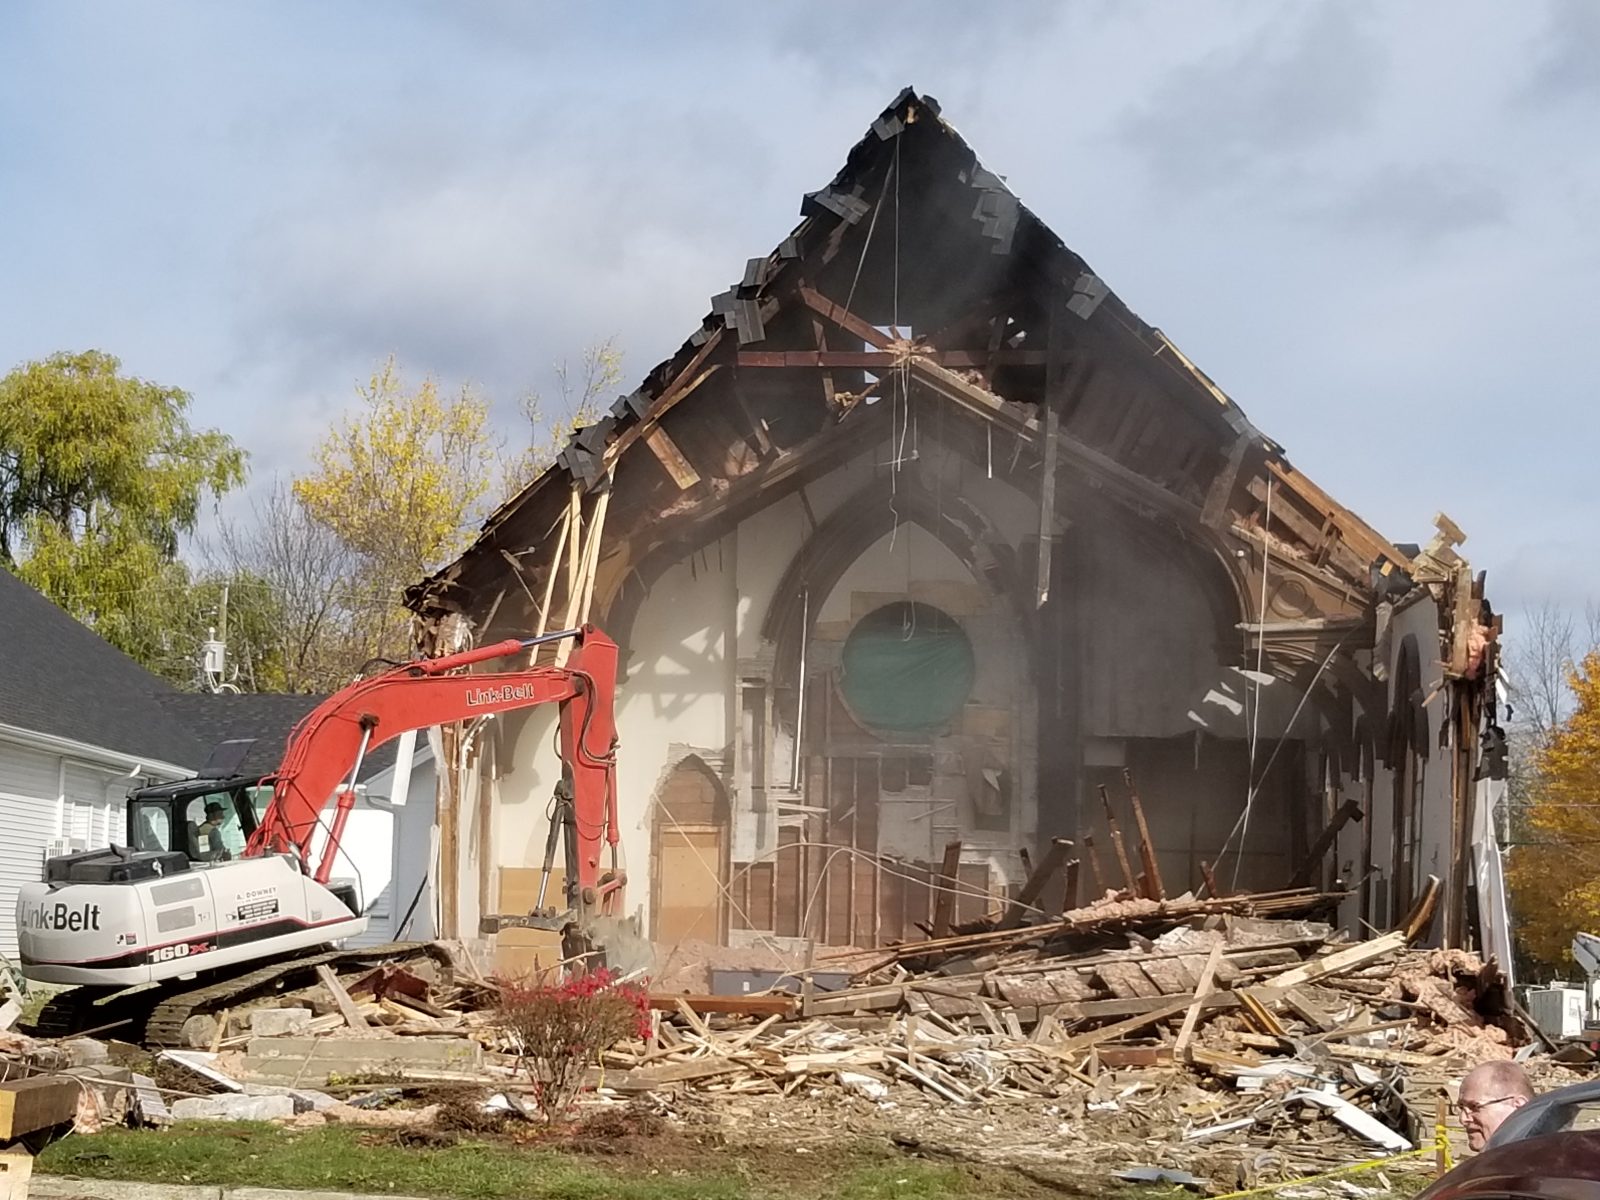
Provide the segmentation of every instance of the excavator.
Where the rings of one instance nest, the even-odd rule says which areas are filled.
[[[188,780],[135,790],[127,802],[126,844],[51,858],[41,881],[23,885],[16,908],[22,972],[29,980],[74,986],[52,998],[35,1023],[37,1033],[53,1035],[104,1029],[155,1045],[182,1046],[190,1019],[316,982],[318,969],[433,958],[448,966],[443,949],[422,942],[339,949],[368,927],[354,881],[333,879],[364,758],[400,733],[551,703],[558,703],[561,779],[557,782],[537,908],[530,914],[487,918],[484,927],[519,926],[559,930],[567,946],[620,924],[626,874],[619,860],[613,699],[618,649],[598,628],[587,626],[405,663],[358,680],[325,699],[295,727],[278,768],[266,777],[241,776],[215,766]],[[473,665],[525,655],[543,643],[568,637],[575,641],[566,665],[471,673]],[[565,842],[565,908],[544,908],[558,839]]]

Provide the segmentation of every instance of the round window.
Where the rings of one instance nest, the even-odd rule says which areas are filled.
[[[858,622],[849,635],[842,652],[842,693],[852,712],[867,726],[891,731],[928,732],[947,724],[966,703],[976,674],[973,648],[958,623],[939,609],[915,602],[898,602],[878,608]]]

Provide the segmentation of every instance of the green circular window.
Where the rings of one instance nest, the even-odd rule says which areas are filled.
[[[965,705],[974,681],[975,661],[972,647],[958,623],[940,610],[920,603],[898,602],[877,609],[858,622],[847,639],[842,654],[842,691],[851,711],[868,726],[891,731],[928,732],[947,724]]]

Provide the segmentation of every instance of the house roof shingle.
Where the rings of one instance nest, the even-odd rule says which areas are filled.
[[[255,739],[238,773],[265,775],[277,767],[294,726],[326,697],[318,695],[185,693],[153,674],[20,579],[0,567],[0,621],[7,637],[0,655],[0,724],[197,771],[217,744],[230,739]],[[378,747],[364,761],[360,777],[363,781],[394,763],[393,742]]]
[[[5,644],[0,653],[0,723],[37,733],[74,740],[132,756],[195,769],[205,760],[208,748],[161,701],[177,692],[171,685],[149,672],[26,583],[0,567],[0,621],[4,622]]]

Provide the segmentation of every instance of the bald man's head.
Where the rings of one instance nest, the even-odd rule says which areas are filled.
[[[1523,1067],[1515,1062],[1497,1061],[1483,1064],[1468,1072],[1461,1083],[1458,1104],[1471,1149],[1478,1152],[1510,1114],[1534,1098],[1535,1092]]]

